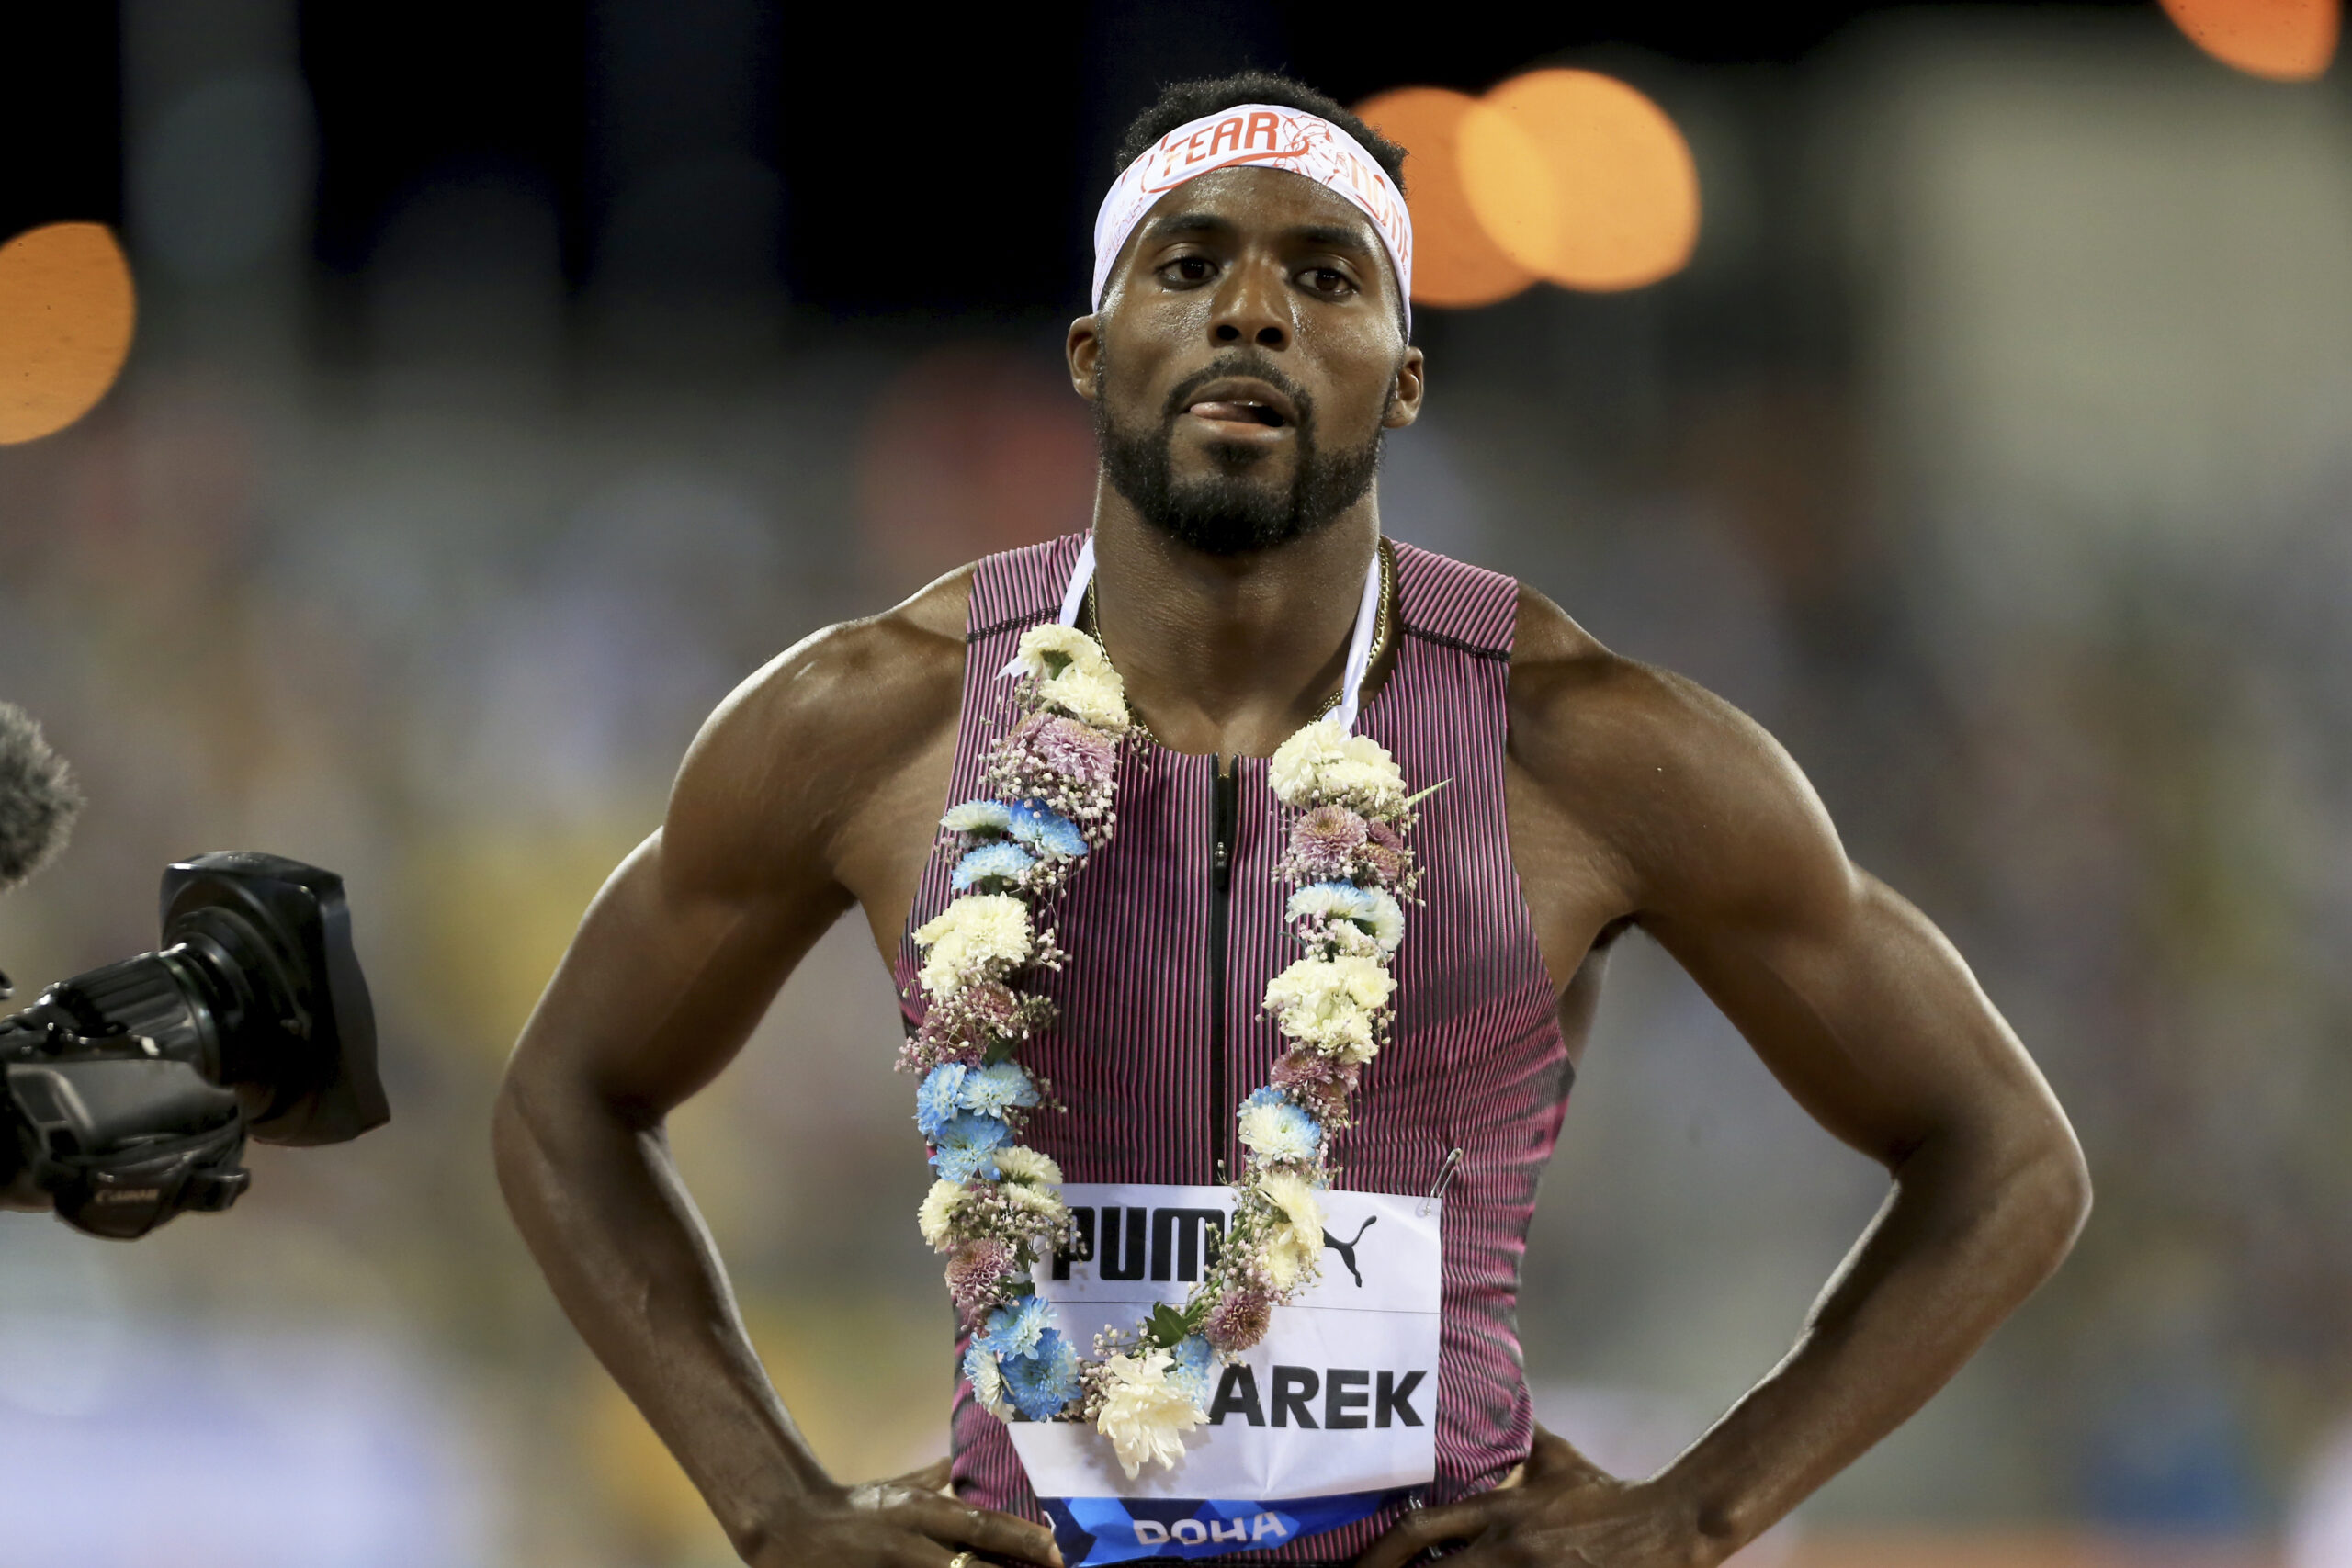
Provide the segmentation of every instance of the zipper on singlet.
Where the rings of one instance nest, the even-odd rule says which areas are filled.
[[[1229,1114],[1225,1056],[1226,973],[1231,876],[1238,815],[1238,757],[1228,773],[1225,758],[1213,757],[1214,781],[1213,856],[1209,931],[1209,1050],[1208,1152],[1213,1181],[1221,1185],[1227,1180],[1227,1135]]]

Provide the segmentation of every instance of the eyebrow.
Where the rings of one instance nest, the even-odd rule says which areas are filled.
[[[1154,219],[1146,231],[1147,237],[1153,239],[1182,234],[1206,234],[1229,235],[1237,231],[1237,225],[1224,218],[1207,212],[1177,212]]]
[[[1330,248],[1345,250],[1368,255],[1374,254],[1377,244],[1368,242],[1361,229],[1341,225],[1321,224],[1296,225],[1285,231],[1285,238]]]

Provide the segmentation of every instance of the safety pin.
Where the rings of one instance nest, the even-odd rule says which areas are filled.
[[[1417,1208],[1417,1217],[1426,1217],[1431,1205],[1440,1198],[1451,1180],[1463,1156],[1464,1150],[1458,1146],[1450,1151],[1431,1189]]]

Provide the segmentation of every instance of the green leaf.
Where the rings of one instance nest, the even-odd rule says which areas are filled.
[[[1162,1349],[1171,1349],[1191,1333],[1193,1326],[1184,1313],[1165,1303],[1156,1306],[1146,1325],[1146,1336],[1149,1343]]]
[[[995,1066],[1012,1059],[1018,1042],[1012,1038],[1000,1036],[990,1041],[984,1050],[983,1066]]]
[[[1408,810],[1419,803],[1446,787],[1453,781],[1446,779],[1434,784],[1407,798],[1401,808]]]

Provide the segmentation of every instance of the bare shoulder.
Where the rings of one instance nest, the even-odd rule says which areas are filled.
[[[1794,761],[1760,725],[1690,680],[1610,651],[1542,593],[1521,586],[1510,687],[1510,758],[1539,810],[1570,826],[1607,859],[1627,900],[1629,914],[1657,914],[1766,899],[1837,895],[1851,874],[1826,812]]]
[[[877,799],[887,798],[908,768],[945,744],[952,749],[963,683],[966,617],[972,568],[947,574],[887,612],[820,629],[779,655],[742,682],[707,718],[681,766],[664,823],[665,851],[677,874],[748,892],[745,881],[802,883],[821,866],[830,878],[839,842]]]

